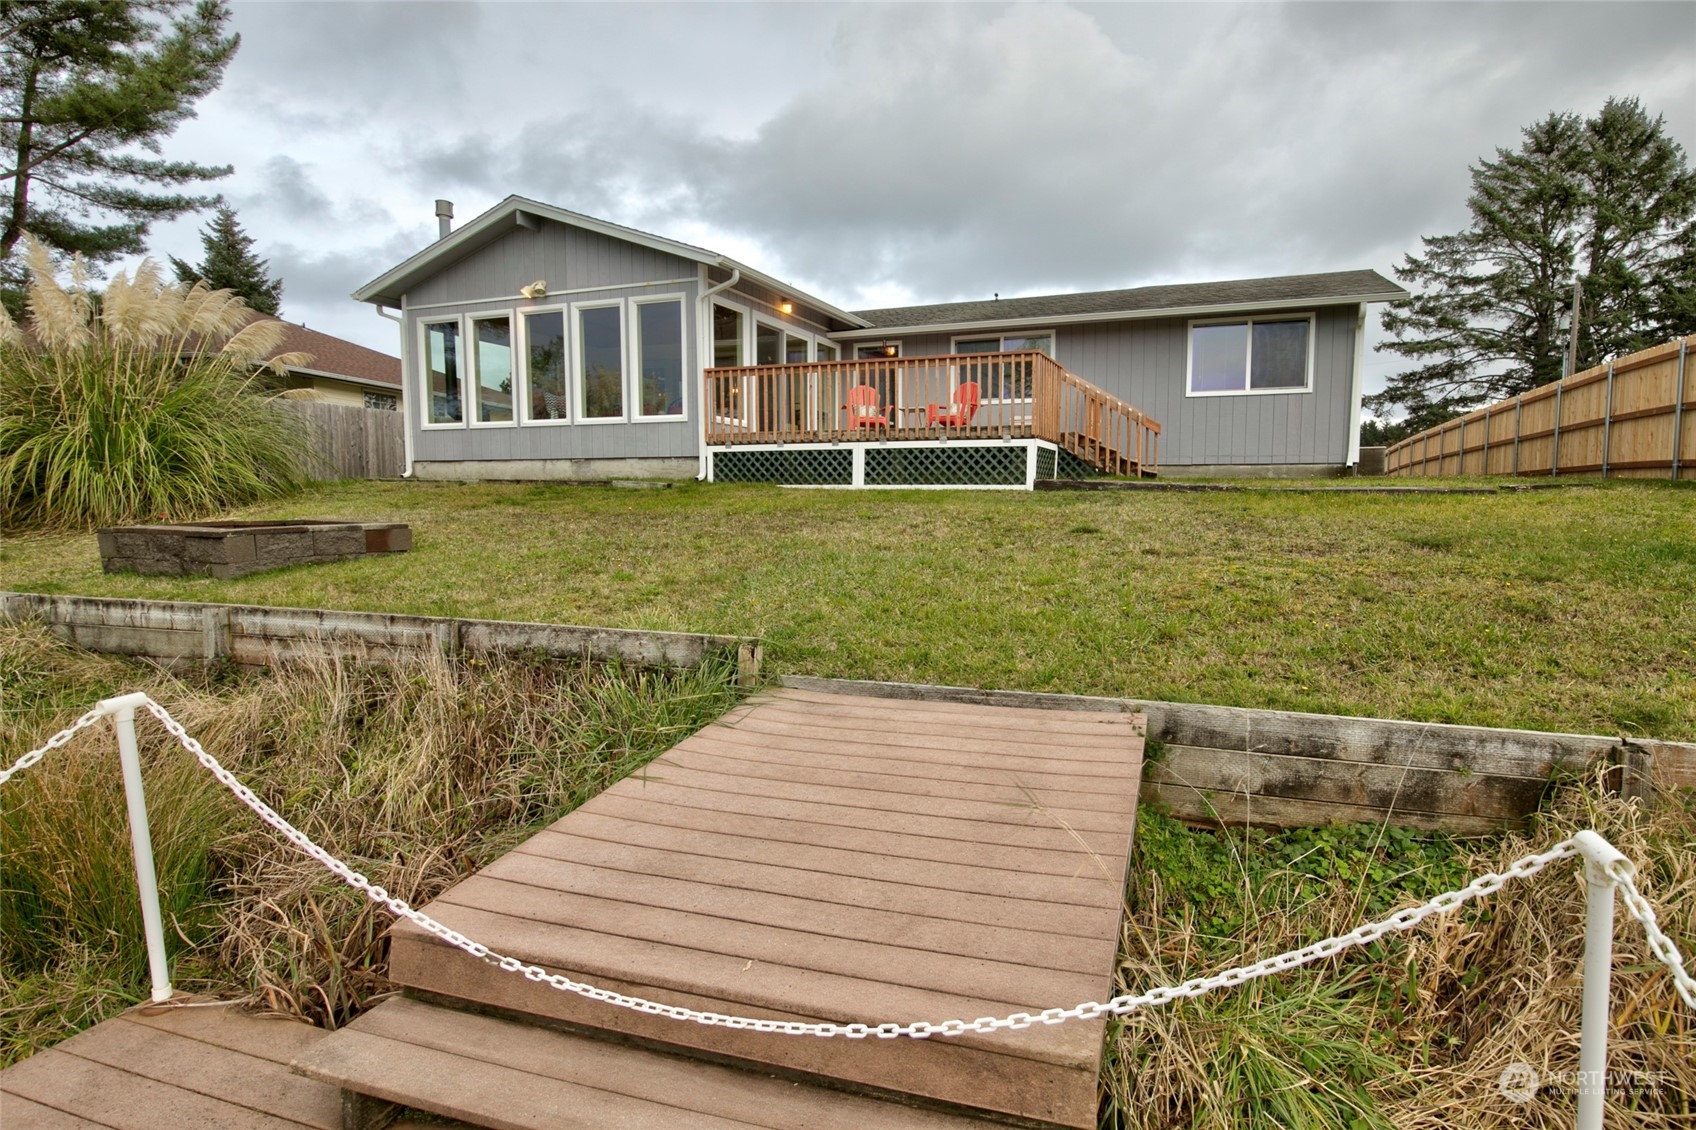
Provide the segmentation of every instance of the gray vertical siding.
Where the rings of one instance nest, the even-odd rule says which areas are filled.
[[[406,412],[413,435],[415,461],[638,458],[692,456],[699,452],[700,370],[696,329],[699,268],[692,261],[551,221],[544,221],[539,232],[520,229],[444,268],[406,294],[408,357]],[[419,322],[462,313],[518,310],[520,300],[495,301],[540,278],[549,282],[549,297],[525,306],[662,293],[683,294],[685,418],[674,421],[490,427],[423,428],[419,422],[428,398],[420,393]],[[586,287],[615,287],[586,293],[564,293]],[[419,311],[417,305],[453,302]],[[688,283],[647,284],[687,278]]]
[[[1074,374],[1145,411],[1162,425],[1160,460],[1167,465],[1343,464],[1347,459],[1352,421],[1352,371],[1357,310],[1352,306],[1316,309],[1312,390],[1302,393],[1199,397],[1186,396],[1188,318],[1172,318],[1055,326],[1057,360]],[[900,341],[903,356],[944,355],[950,348],[951,334],[892,335],[888,340]]]

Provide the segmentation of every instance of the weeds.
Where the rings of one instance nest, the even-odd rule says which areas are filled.
[[[1495,1085],[1508,1063],[1527,1063],[1548,1080],[1577,1067],[1584,894],[1575,864],[1565,863],[1506,887],[1488,900],[1334,959],[1177,1005],[1134,1013],[1110,1030],[1103,1080],[1102,1125],[1129,1130],[1271,1127],[1306,1130],[1562,1128],[1571,1125],[1574,1095],[1546,1089],[1526,1105],[1510,1104]],[[1449,889],[1591,826],[1639,863],[1640,886],[1659,910],[1662,924],[1688,954],[1696,918],[1696,802],[1688,792],[1646,811],[1588,786],[1564,789],[1526,834],[1476,842],[1365,824],[1269,834],[1188,830],[1145,806],[1140,816],[1116,990],[1140,991],[1293,949]],[[1696,1116],[1696,1022],[1676,999],[1669,978],[1647,952],[1639,927],[1621,911],[1617,923],[1610,1069],[1649,1085],[1610,1093],[1608,1123],[1671,1130]]]

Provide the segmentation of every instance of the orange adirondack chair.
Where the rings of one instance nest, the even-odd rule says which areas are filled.
[[[977,382],[963,382],[953,392],[951,406],[932,404],[928,405],[927,426],[964,427],[969,426],[981,404],[981,389]]]
[[[848,415],[848,425],[850,429],[862,427],[889,427],[889,419],[881,403],[879,391],[871,385],[858,385],[849,389],[844,407]]]

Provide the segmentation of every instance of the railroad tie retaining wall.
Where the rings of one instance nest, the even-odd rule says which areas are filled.
[[[90,650],[150,658],[169,663],[220,660],[258,667],[310,655],[338,654],[379,662],[428,651],[472,653],[524,652],[650,667],[689,668],[720,658],[736,663],[740,681],[751,682],[758,677],[762,654],[757,641],[740,637],[362,612],[0,592],[0,615],[16,620],[43,620],[57,636]]]
[[[792,677],[784,677],[783,685],[840,693],[1069,710],[1117,710],[1146,714],[1151,745],[1145,761],[1143,795],[1189,823],[1287,827],[1363,821],[1481,835],[1520,823],[1539,807],[1553,781],[1564,774],[1583,772],[1599,762],[1614,766],[1613,783],[1624,795],[1646,796],[1653,787],[1696,787],[1696,744],[1138,700]]]

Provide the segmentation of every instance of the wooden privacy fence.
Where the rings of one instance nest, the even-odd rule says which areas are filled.
[[[1600,474],[1604,477],[1696,478],[1696,375],[1689,374],[1689,355],[1696,350],[1696,334],[1617,359],[1434,427],[1391,446],[1386,453],[1386,474],[1403,476]]]
[[[309,440],[311,473],[321,478],[364,479],[400,478],[404,470],[403,412],[300,400],[282,401],[286,410],[296,413],[305,423]]]

